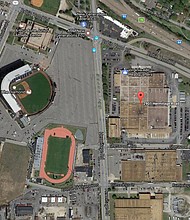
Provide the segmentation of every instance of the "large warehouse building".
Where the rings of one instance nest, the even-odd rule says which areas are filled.
[[[21,108],[17,102],[16,99],[16,97],[13,92],[14,91],[10,91],[10,85],[12,82],[16,82],[21,80],[24,76],[25,77],[30,74],[31,70],[32,70],[30,66],[28,64],[26,65],[21,67],[15,70],[8,73],[3,79],[1,83],[1,92],[3,97],[6,101],[14,113],[20,112]]]

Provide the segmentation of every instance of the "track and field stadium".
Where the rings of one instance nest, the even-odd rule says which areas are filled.
[[[45,130],[44,137],[42,156],[39,176],[44,179],[51,183],[58,184],[58,183],[62,183],[69,179],[72,173],[73,169],[75,150],[76,145],[75,144],[75,139],[72,133],[67,129],[63,127],[58,127],[50,130],[48,129]]]
[[[52,97],[53,93],[53,89],[52,84],[50,79],[45,72],[41,71],[42,70],[37,71],[33,71],[28,64],[22,67],[7,74],[4,78],[1,84],[1,91],[3,91],[3,96],[11,108],[14,113],[21,111],[27,115],[31,115],[36,114],[44,110],[50,104]]]

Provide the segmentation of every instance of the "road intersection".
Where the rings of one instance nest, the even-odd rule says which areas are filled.
[[[188,69],[178,64],[173,65],[149,56],[147,52],[143,49],[136,47],[130,44],[140,41],[145,41],[168,50],[169,51],[180,55],[188,59],[190,55],[189,45],[187,49],[185,44],[181,46],[177,45],[175,41],[178,38],[172,38],[170,34],[164,35],[165,32],[158,30],[157,38],[161,38],[163,42],[170,46],[166,46],[161,43],[152,40],[141,38],[143,39],[135,39],[128,43],[124,43],[103,35],[98,32],[97,23],[96,19],[93,23],[93,28],[91,32],[92,37],[99,36],[99,40],[93,40],[92,45],[96,50],[93,54],[93,62],[96,93],[95,95],[96,105],[96,112],[98,120],[98,131],[102,138],[101,139],[102,146],[99,147],[102,149],[100,163],[100,184],[99,184],[101,191],[101,215],[103,220],[110,220],[107,203],[107,192],[110,185],[108,181],[108,165],[107,150],[109,146],[107,139],[105,107],[105,104],[103,96],[102,79],[102,62],[101,47],[102,39],[115,43],[123,47],[124,50],[128,48],[131,54],[161,65],[181,74],[189,78],[190,77],[190,73]],[[19,6],[11,6],[9,14],[9,23],[4,35],[0,43],[0,55],[2,52],[9,34],[20,11],[28,11],[32,14],[39,14],[49,19],[49,23],[53,24],[66,30],[71,29],[69,28],[83,29],[80,25],[67,21],[25,5],[20,1]],[[56,118],[57,108],[52,106],[45,114],[49,115],[45,118],[43,114],[38,117],[34,117],[31,123],[27,128],[23,130],[23,136],[18,136],[14,139],[27,142],[32,134],[34,134],[49,123],[60,123],[60,120]],[[13,128],[10,124],[11,118],[6,119],[1,119],[7,121],[7,127],[10,127],[11,132],[6,134],[6,129],[2,128],[4,136],[11,138],[13,132],[19,133],[19,127]],[[141,28],[151,34],[152,28],[158,29],[150,22],[149,21]],[[177,143],[180,144],[180,138],[177,134],[164,141],[164,143],[172,143],[177,137]],[[137,26],[137,17],[132,10],[128,15],[131,22],[134,22]],[[123,7],[118,6],[114,9],[121,14],[127,12]],[[92,8],[92,13],[96,13],[96,0],[92,0],[91,4]],[[113,5],[106,0],[101,1],[113,8]],[[136,143],[141,142],[148,143],[150,142],[140,139],[135,141]],[[153,143],[163,143],[163,140],[154,140]],[[171,183],[164,183],[164,187],[171,187]],[[61,63],[61,59],[56,56],[57,60]],[[143,182],[142,187],[148,185]],[[58,69],[61,73],[61,64]],[[58,78],[58,83],[60,83],[60,78]],[[129,139],[130,141],[134,141],[133,139]],[[36,186],[36,183],[31,185]],[[179,116],[179,109],[177,113]],[[153,185],[157,187],[157,184]],[[125,7],[127,6],[123,3]],[[128,13],[129,8],[127,8]],[[81,106],[82,109],[84,106]],[[78,122],[79,118],[77,118]]]

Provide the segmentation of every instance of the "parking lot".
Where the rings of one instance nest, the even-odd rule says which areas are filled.
[[[76,125],[84,127],[87,127],[87,131],[86,144],[97,144],[98,140],[97,127],[97,119],[96,106],[94,80],[94,67],[92,55],[90,52],[86,54],[86,51],[92,51],[92,46],[91,42],[80,39],[64,39],[60,39],[59,45],[55,54],[51,65],[47,72],[57,84],[57,94],[55,98],[54,105],[54,110],[52,113],[51,117],[55,117],[59,118],[59,122],[67,124]]]

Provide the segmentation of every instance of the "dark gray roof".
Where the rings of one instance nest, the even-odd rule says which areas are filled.
[[[15,214],[18,216],[32,215],[33,213],[33,207],[32,206],[18,205],[15,207]]]
[[[66,217],[57,217],[57,220],[66,220]]]
[[[83,163],[89,163],[92,158],[92,155],[90,153],[90,149],[83,149],[82,151],[83,159]]]

